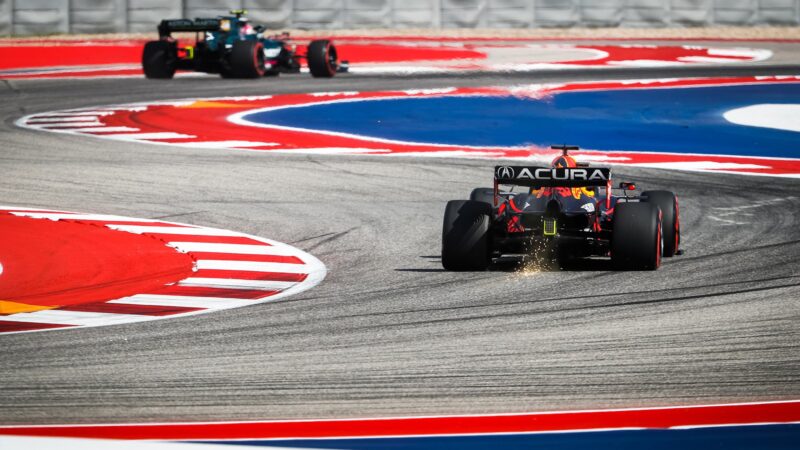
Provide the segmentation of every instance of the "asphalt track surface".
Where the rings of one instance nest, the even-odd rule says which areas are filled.
[[[486,413],[800,399],[800,184],[798,180],[618,167],[617,173],[647,189],[672,189],[680,195],[685,256],[668,259],[657,272],[613,272],[592,261],[565,271],[516,271],[512,266],[479,273],[443,272],[439,258],[442,214],[446,200],[466,197],[472,187],[487,185],[495,161],[274,154],[258,152],[181,148],[100,140],[19,129],[12,124],[19,116],[48,110],[158,99],[356,89],[370,90],[570,80],[743,73],[798,73],[798,68],[642,70],[506,75],[501,74],[404,78],[343,76],[325,81],[298,75],[252,81],[188,78],[162,82],[139,79],[3,82],[0,86],[0,162],[0,203],[162,219],[235,230],[286,242],[322,259],[330,273],[318,287],[283,301],[174,320],[0,337],[0,424],[234,420]]]

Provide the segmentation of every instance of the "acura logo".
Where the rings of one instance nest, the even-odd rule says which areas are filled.
[[[497,168],[496,174],[496,178],[501,179],[513,179],[515,175],[515,172],[513,168],[509,166],[501,166]]]

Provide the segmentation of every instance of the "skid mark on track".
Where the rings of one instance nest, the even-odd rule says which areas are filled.
[[[320,246],[332,242],[341,238],[360,228],[360,226],[356,226],[341,232],[332,233],[318,242],[308,247],[308,250],[315,250]]]
[[[798,199],[798,197],[792,196],[777,198],[764,200],[745,205],[729,207],[713,207],[712,210],[720,211],[717,215],[721,217],[737,214],[742,214],[743,211],[779,204],[786,202],[792,202]]]
[[[800,282],[792,283],[792,280],[800,280],[800,275],[772,277],[720,283],[707,284],[674,288],[652,289],[638,291],[610,292],[588,295],[579,295],[533,299],[503,302],[490,302],[477,305],[463,305],[405,310],[385,311],[363,314],[351,314],[347,316],[336,316],[332,318],[363,317],[388,316],[399,314],[412,314],[442,312],[464,310],[478,310],[487,308],[528,305],[536,303],[559,302],[588,299],[602,299],[606,301],[612,297],[627,297],[639,295],[646,295],[650,296],[664,293],[721,288],[732,286],[751,285],[758,283],[784,282],[784,284],[773,286],[768,286],[750,289],[738,289],[727,291],[721,291],[708,295],[719,296],[744,292],[752,292],[798,286]],[[708,294],[689,296],[675,296],[665,299],[654,300],[653,302],[659,302],[669,300],[676,300],[701,298]],[[608,306],[613,307],[624,306],[630,304],[640,304],[635,302],[631,303],[604,305],[591,305],[576,309],[582,309]],[[559,308],[559,311],[571,310]]]
[[[708,218],[722,223],[723,226],[740,225],[747,225],[750,223],[748,222],[742,222],[729,219],[726,219],[714,216],[709,215]]]
[[[730,256],[736,254],[754,252],[760,252],[761,250],[774,249],[792,245],[800,244],[800,240],[791,240],[772,244],[768,244],[752,246],[745,248],[738,249],[697,256],[682,256],[680,261],[692,261]]]

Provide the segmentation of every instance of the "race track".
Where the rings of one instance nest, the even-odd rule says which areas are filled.
[[[647,189],[672,189],[681,197],[684,256],[670,259],[656,272],[609,272],[602,263],[590,262],[566,271],[520,271],[503,267],[484,273],[444,273],[439,260],[441,223],[445,201],[465,197],[473,187],[489,184],[493,161],[278,154],[212,149],[175,148],[22,130],[13,124],[20,116],[49,110],[159,99],[342,90],[376,90],[450,86],[478,86],[594,78],[690,75],[797,73],[797,67],[663,70],[619,70],[603,73],[496,74],[407,78],[344,76],[322,81],[298,75],[250,82],[191,77],[164,82],[131,79],[4,81],[0,86],[1,203],[161,219],[267,236],[313,254],[327,265],[328,276],[318,287],[283,301],[178,319],[54,332],[0,336],[0,422],[7,424],[233,420],[485,413],[798,399],[800,392],[800,180],[672,171],[623,167],[614,170]]]

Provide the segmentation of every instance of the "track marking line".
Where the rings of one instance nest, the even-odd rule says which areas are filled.
[[[27,122],[33,125],[46,125],[59,123],[80,122],[87,122],[87,118],[88,119],[92,118],[92,116],[65,116],[61,117],[46,117],[32,118]],[[99,122],[96,116],[95,117],[95,121]]]
[[[177,146],[188,147],[207,148],[214,149],[218,148],[222,149],[227,148],[246,148],[279,146],[280,144],[272,142],[265,142],[243,141],[229,140],[231,141],[199,141],[184,143],[178,143],[172,144]]]
[[[236,271],[259,272],[296,273],[304,273],[304,264],[275,262],[238,261],[234,260],[197,260],[196,265],[197,269],[231,270]]]
[[[164,234],[185,235],[208,236],[245,236],[243,233],[215,228],[183,227],[148,226],[126,225],[122,225],[106,224],[107,227],[115,230],[138,234]]]
[[[12,215],[19,216],[42,219],[57,220],[73,220],[96,221],[112,221],[135,222],[159,222],[152,219],[133,218],[115,215],[93,214],[80,214],[58,213],[46,213],[24,212],[11,212]]]
[[[298,284],[297,282],[278,281],[266,280],[256,280],[216,278],[190,277],[177,283],[180,286],[224,289],[247,290],[274,291],[281,291],[292,287]]]
[[[253,440],[263,441],[305,439],[311,440],[324,439],[401,438],[425,437],[530,435],[633,430],[679,430],[687,427],[714,428],[772,425],[794,425],[800,423],[800,401],[783,401],[728,404],[566,411],[553,411],[484,415],[422,416],[309,420],[285,420],[222,422],[109,424],[22,426],[0,426],[0,434],[27,436],[53,436],[95,438],[110,438],[124,440],[186,440],[234,443],[238,441]]]
[[[161,306],[193,307],[197,308],[214,309],[226,309],[244,306],[248,306],[254,304],[255,300],[220,297],[204,297],[148,294],[138,294],[133,296],[109,301],[109,303]]]
[[[196,136],[172,132],[156,132],[148,133],[144,132],[142,133],[127,133],[113,134],[105,135],[110,138],[120,140],[131,140],[135,141],[144,140],[157,140],[180,139],[186,139],[195,138]]]
[[[37,123],[33,125],[36,127],[42,129],[63,129],[83,127],[101,127],[105,125],[101,122],[97,121],[91,122],[78,122],[56,123],[45,123],[47,124]]]
[[[25,313],[21,313],[0,318],[0,320],[5,321],[12,320],[16,322],[28,322],[54,324],[78,326],[87,326],[108,325],[135,322],[152,319],[152,317],[133,315],[106,313],[88,312],[69,311],[54,309]]]
[[[83,110],[77,111],[65,110],[53,112],[40,113],[33,116],[32,119],[43,119],[41,120],[56,118],[72,118],[78,116],[105,116],[114,114],[115,109],[105,109],[101,110]],[[88,119],[90,117],[84,117],[84,119]]]
[[[128,127],[124,126],[107,126],[103,127],[91,127],[81,128],[67,129],[71,132],[82,133],[108,133],[131,132],[138,132],[141,130],[137,128]]]
[[[169,242],[168,245],[184,252],[213,253],[227,253],[236,254],[259,255],[292,256],[297,253],[291,247],[278,245],[271,246],[259,245],[237,244],[214,243],[196,242]]]
[[[81,128],[48,130],[35,122],[41,118],[56,114],[79,114],[88,110],[75,110],[29,115],[15,121],[18,126],[53,132],[79,133],[96,138],[114,139],[120,136],[133,135],[133,141],[155,145],[167,145],[185,148],[226,148],[245,151],[270,151],[283,153],[330,154],[384,154],[394,156],[537,160],[547,160],[544,149],[529,145],[511,146],[452,145],[433,142],[413,142],[351,133],[285,126],[242,120],[246,116],[262,112],[348,102],[360,102],[437,96],[458,97],[521,97],[541,100],[553,95],[581,92],[599,92],[642,89],[655,90],[757,85],[766,83],[777,84],[797,84],[798,76],[747,76],[720,78],[676,78],[617,80],[565,83],[543,83],[504,87],[417,89],[371,92],[328,92],[319,94],[283,94],[274,96],[251,96],[162,101],[90,108],[94,111],[114,111],[113,123],[130,123],[130,111],[137,111],[136,123],[141,125],[141,133],[111,133],[100,130],[76,131]],[[795,178],[800,176],[798,159],[783,153],[767,153],[785,156],[729,155],[719,148],[709,153],[665,151],[606,150],[584,149],[578,156],[615,163],[655,168],[745,175]],[[199,130],[186,125],[191,114],[214,115],[214,123]],[[234,101],[243,102],[236,108],[197,109],[206,102],[234,105]],[[254,127],[267,128],[276,142],[262,142]],[[741,50],[731,49],[730,54],[708,55],[716,57],[747,58]],[[146,139],[163,132],[186,136],[175,143],[175,135],[160,135],[163,139]],[[247,127],[233,132],[230,123]]]

